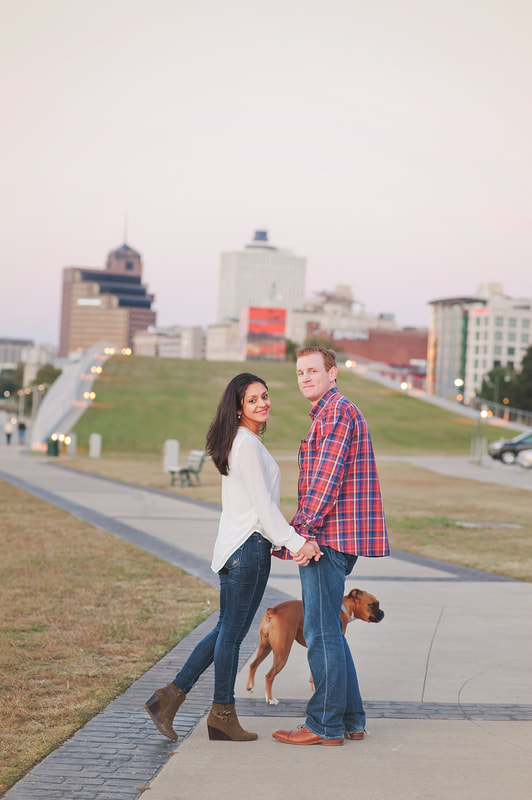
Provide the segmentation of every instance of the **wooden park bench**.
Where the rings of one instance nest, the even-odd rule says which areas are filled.
[[[171,467],[167,469],[171,476],[171,486],[175,485],[176,476],[179,476],[180,482],[181,488],[187,484],[193,487],[192,476],[195,476],[196,484],[200,486],[200,480],[199,476],[206,454],[204,450],[195,450],[190,451],[186,467]]]

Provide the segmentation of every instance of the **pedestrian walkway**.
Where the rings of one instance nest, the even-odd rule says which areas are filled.
[[[516,464],[506,465],[499,460],[495,460],[485,455],[479,460],[474,460],[469,456],[429,456],[381,457],[379,461],[387,460],[402,461],[425,469],[452,477],[499,485],[528,491],[532,491],[532,469],[525,469]]]
[[[153,689],[168,682],[214,620],[207,620],[105,710],[47,758],[6,794],[7,800],[47,800],[72,797],[81,800],[134,800],[149,788],[149,800],[237,800],[250,797],[261,800],[359,794],[366,798],[404,800],[468,800],[503,796],[518,800],[529,798],[532,781],[532,639],[530,632],[532,585],[446,563],[395,552],[389,559],[360,559],[346,587],[367,589],[378,597],[386,617],[377,626],[358,622],[348,625],[347,636],[354,654],[368,717],[368,735],[363,742],[346,742],[342,748],[297,747],[280,744],[270,736],[274,729],[292,727],[302,722],[309,691],[306,651],[295,643],[290,660],[273,685],[278,706],[266,706],[262,687],[269,660],[259,667],[254,695],[246,693],[247,664],[257,645],[259,615],[243,646],[237,686],[237,709],[247,728],[258,732],[259,740],[248,743],[210,742],[204,718],[212,697],[212,670],[208,671],[191,692],[175,720],[180,739],[176,744],[160,736],[141,707]],[[216,586],[216,578],[209,566],[219,513],[217,508],[155,491],[108,481],[67,470],[52,461],[1,448],[0,476],[84,519],[161,556]],[[293,564],[274,561],[265,605],[300,595],[298,573]]]

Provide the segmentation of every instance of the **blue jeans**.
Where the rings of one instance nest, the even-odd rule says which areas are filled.
[[[326,546],[322,546],[323,555],[319,561],[311,561],[306,567],[300,567],[304,615],[304,635],[308,648],[308,660],[315,687],[315,691],[307,705],[305,726],[313,733],[325,739],[343,738],[345,732],[359,732],[365,730],[365,714],[359,689],[356,671],[349,647],[342,630],[341,615],[346,575],[350,575],[358,556],[340,552]]]
[[[223,705],[234,703],[234,687],[237,674],[240,646],[250,627],[262,599],[270,572],[272,544],[259,533],[255,532],[230,557],[218,574],[220,582],[220,608],[218,622],[214,629],[198,643],[182,668],[172,682],[186,693],[190,691],[204,671],[214,662],[215,679],[214,684],[214,702]]]

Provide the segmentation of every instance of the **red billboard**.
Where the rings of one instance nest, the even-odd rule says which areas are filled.
[[[272,308],[250,307],[242,311],[240,322],[240,329],[241,353],[246,360],[269,360],[284,361],[286,357],[286,310],[281,308]]]

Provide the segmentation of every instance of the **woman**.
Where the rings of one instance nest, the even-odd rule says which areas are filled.
[[[222,477],[222,511],[211,567],[220,577],[220,610],[217,625],[196,647],[171,684],[155,691],[144,707],[161,733],[174,741],[178,738],[172,726],[176,712],[202,673],[214,662],[214,700],[207,722],[209,738],[236,741],[257,740],[257,734],[245,731],[240,725],[235,710],[234,687],[237,673],[240,645],[248,631],[263,596],[269,574],[272,548],[286,547],[300,564],[307,564],[312,557],[319,557],[317,546],[307,541],[290,526],[279,509],[280,487],[280,469],[260,440],[270,414],[271,403],[266,382],[252,374],[243,372],[231,380],[222,396],[207,435],[206,448]]]

